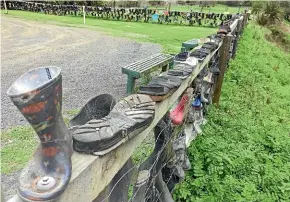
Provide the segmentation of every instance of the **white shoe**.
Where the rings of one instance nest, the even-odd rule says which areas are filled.
[[[212,78],[212,74],[213,73],[209,72],[206,77],[203,78],[203,82],[204,81],[208,83],[213,84]]]
[[[208,121],[204,118],[202,122],[202,125],[205,125]]]
[[[186,61],[184,62],[192,66],[196,66],[198,63],[198,59],[194,57],[188,57]]]
[[[201,134],[202,132],[201,127],[200,129],[200,124],[195,121],[194,124],[194,130],[195,130],[197,134]]]
[[[205,98],[204,93],[205,95],[205,88],[203,85],[201,88],[201,102],[206,103],[210,102]]]

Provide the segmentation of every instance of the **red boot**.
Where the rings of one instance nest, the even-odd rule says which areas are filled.
[[[171,119],[173,124],[176,125],[181,125],[183,122],[185,118],[186,113],[187,114],[186,110],[185,110],[188,105],[189,102],[193,92],[193,90],[192,88],[188,88],[186,92],[182,97],[180,102],[178,104],[174,109],[174,110],[170,112],[170,119]]]

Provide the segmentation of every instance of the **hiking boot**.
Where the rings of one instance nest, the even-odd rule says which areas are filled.
[[[72,131],[73,131],[73,143],[74,150],[82,153],[86,153],[96,155],[103,155],[111,151],[129,139],[130,139],[144,130],[152,121],[154,117],[155,111],[155,104],[152,100],[148,95],[137,94],[133,94],[123,99],[115,105],[113,109],[106,117],[99,119],[93,119],[87,122],[86,124],[74,127]]]

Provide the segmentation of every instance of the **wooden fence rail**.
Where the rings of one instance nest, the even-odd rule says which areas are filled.
[[[226,68],[226,60],[227,56],[226,52],[229,52],[229,45],[232,34],[239,34],[243,29],[247,21],[247,15],[243,15],[240,19],[235,20],[230,27],[232,32],[227,35],[216,50],[205,58],[203,62],[198,64],[189,77],[183,81],[181,85],[173,94],[163,101],[156,104],[155,115],[154,119],[150,126],[130,140],[124,141],[118,148],[103,156],[96,156],[81,154],[74,152],[72,159],[72,176],[69,184],[65,191],[58,200],[60,202],[85,202],[94,201],[98,196],[109,184],[118,171],[119,171],[132,155],[136,148],[140,146],[144,139],[151,134],[157,124],[170,109],[172,106],[190,85],[204,67],[207,66],[211,59],[220,48],[225,50],[220,51],[220,57],[225,57],[220,62],[219,66],[222,67],[219,87],[218,87],[216,92],[221,90],[222,81],[224,72],[223,72]],[[23,202],[17,194],[16,195],[7,202]],[[218,97],[219,100],[220,91]]]

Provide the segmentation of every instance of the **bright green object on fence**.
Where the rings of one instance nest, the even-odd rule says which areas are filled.
[[[148,74],[157,70],[161,68],[162,71],[166,71],[168,68],[171,69],[173,68],[173,62],[174,56],[167,54],[159,53],[152,56],[134,63],[122,68],[122,72],[123,74],[127,74],[128,78],[127,79],[127,93],[130,94],[132,93],[135,85],[135,80],[141,77],[141,75]]]
[[[185,51],[189,51],[198,46],[198,40],[196,39],[192,39],[187,41],[186,41],[182,43],[182,47],[183,47],[187,50]]]

